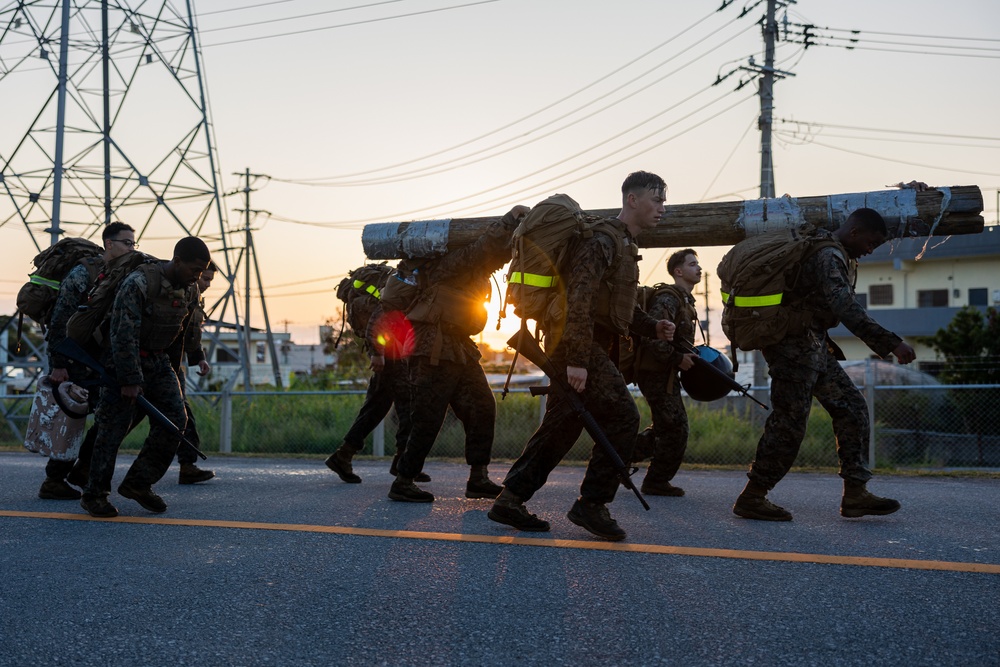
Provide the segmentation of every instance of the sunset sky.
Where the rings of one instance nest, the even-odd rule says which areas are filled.
[[[253,220],[254,237],[272,325],[300,343],[316,343],[318,325],[338,312],[334,287],[347,270],[364,262],[360,233],[365,223],[502,214],[515,204],[531,205],[555,192],[566,192],[587,208],[616,208],[624,176],[640,168],[661,174],[669,185],[668,204],[757,198],[759,183],[758,99],[749,72],[738,67],[763,60],[759,20],[765,4],[737,1],[720,10],[721,0],[394,0],[379,2],[328,0],[198,0],[194,4],[224,192],[242,187],[236,172],[253,171],[251,208],[264,211]],[[776,67],[795,74],[775,84],[775,158],[777,193],[806,196],[882,189],[901,180],[919,179],[934,185],[979,185],[984,191],[987,224],[996,224],[1000,179],[1000,4],[993,0],[837,0],[800,0],[787,9],[787,41],[779,42]],[[169,141],[162,130],[178,116],[169,85],[139,77],[118,139],[137,155],[157,155]],[[7,75],[0,69],[4,119],[0,126],[0,165],[6,162],[54,83],[50,71]],[[35,247],[4,195],[0,199],[0,312],[9,313]],[[182,232],[179,225],[161,225],[143,232],[142,249],[165,257]],[[665,279],[664,250],[646,250],[639,271],[647,284]],[[237,195],[224,200],[229,227],[239,226],[243,199]],[[714,269],[725,247],[700,252],[714,293]],[[12,51],[9,36],[0,41],[0,67],[10,67]],[[13,2],[0,0],[0,23],[7,24]],[[206,223],[204,236],[219,236],[218,219]],[[804,49],[801,25],[810,25],[810,48]],[[487,341],[504,340],[489,324]],[[256,299],[251,323],[262,324]],[[132,223],[124,209],[118,219]]]

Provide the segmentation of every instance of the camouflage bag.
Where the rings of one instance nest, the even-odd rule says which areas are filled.
[[[337,297],[344,303],[345,311],[345,319],[357,337],[364,337],[372,313],[378,305],[381,298],[381,291],[393,270],[383,262],[379,264],[368,264],[349,271],[348,276],[339,283],[336,293]]]
[[[86,239],[78,238],[65,238],[35,256],[32,261],[36,269],[18,292],[16,299],[16,305],[20,314],[25,315],[44,326],[49,323],[61,283],[70,270],[82,261],[91,273],[91,281],[95,280],[99,270],[99,259],[104,251],[102,247]]]
[[[482,331],[487,321],[486,301],[490,298],[491,291],[488,279],[469,283],[459,287],[441,283],[433,283],[427,277],[433,269],[435,260],[403,260],[383,288],[381,301],[386,311],[402,311],[410,321],[439,325],[442,330],[459,335],[473,335]]]
[[[824,247],[842,247],[828,235],[823,235],[811,224],[791,228],[771,231],[741,241],[725,254],[718,267],[717,274],[720,280],[724,307],[721,321],[723,330],[733,345],[743,350],[757,350],[777,343],[788,335],[797,335],[804,332],[815,316],[813,312],[799,307],[788,298],[797,283],[803,261]]]
[[[504,311],[508,303],[514,305],[516,315],[523,319],[532,319],[538,322],[559,322],[564,319],[566,307],[565,286],[559,277],[575,240],[591,237],[595,231],[604,231],[614,238],[621,236],[621,232],[603,218],[586,214],[575,200],[564,194],[556,194],[537,204],[523,219],[514,233],[512,259],[506,280],[507,284]],[[616,243],[614,263],[619,261],[621,250]]]

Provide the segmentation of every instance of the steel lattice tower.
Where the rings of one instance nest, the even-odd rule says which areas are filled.
[[[135,227],[138,240],[174,239],[197,234],[209,243],[221,271],[228,277],[228,292],[216,307],[214,319],[235,318],[240,337],[239,350],[226,350],[242,365],[244,378],[249,385],[245,326],[241,324],[233,282],[244,252],[229,245],[230,232],[221,199],[220,177],[191,0],[15,0],[0,2],[0,94],[8,137],[0,141],[0,225],[22,225],[39,251],[66,235],[98,239],[103,225],[118,219]]]

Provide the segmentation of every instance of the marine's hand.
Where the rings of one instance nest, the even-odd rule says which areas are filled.
[[[522,205],[516,205],[509,211],[508,215],[512,216],[515,221],[519,221],[530,211],[530,207]]]
[[[892,351],[899,364],[908,364],[915,360],[916,356],[913,348],[905,342],[902,342]]]
[[[382,355],[372,355],[370,362],[370,368],[373,372],[377,374],[383,372],[385,367],[385,357]]]
[[[201,360],[198,365],[199,370],[197,371],[198,375],[204,377],[210,372],[211,368],[210,364],[205,360]]]
[[[585,390],[588,373],[586,368],[568,366],[567,369],[567,378],[568,382],[573,389],[579,393],[581,393]]]
[[[666,320],[658,320],[656,326],[657,339],[668,341],[672,341],[675,333],[676,327],[673,322]]]
[[[121,387],[120,392],[121,396],[130,402],[134,403],[136,399],[142,392],[140,385],[125,385]]]
[[[53,368],[49,375],[50,381],[57,385],[61,383],[69,380],[68,370],[64,368]]]
[[[888,187],[896,187],[902,189],[913,189],[919,192],[924,191],[931,189],[926,183],[914,180],[907,183],[900,182]]]
[[[688,370],[694,366],[695,362],[694,360],[697,355],[691,354],[684,354],[682,359],[680,363],[678,364],[678,368],[682,371]]]

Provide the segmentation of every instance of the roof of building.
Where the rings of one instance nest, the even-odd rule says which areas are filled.
[[[859,264],[865,265],[883,263],[890,263],[897,259],[904,261],[912,261],[926,248],[923,259],[930,260],[973,257],[980,256],[1000,256],[1000,226],[989,226],[981,234],[958,235],[947,237],[926,237],[902,239],[889,241],[878,248],[870,255],[859,259]]]
[[[869,315],[875,319],[880,325],[902,337],[927,336],[934,336],[939,329],[946,328],[961,308],[953,307],[888,309],[869,310]],[[854,336],[841,324],[829,331],[831,338],[844,338]],[[978,307],[985,315],[986,307]]]

